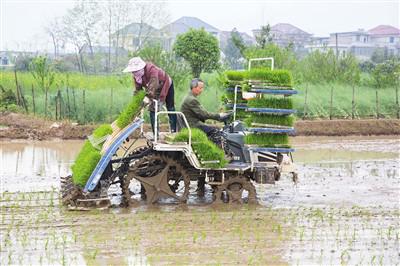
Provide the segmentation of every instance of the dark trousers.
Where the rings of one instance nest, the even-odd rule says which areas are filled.
[[[175,111],[174,100],[174,86],[173,82],[172,82],[167,95],[166,98],[166,107],[168,111]],[[175,114],[168,114],[169,118],[169,122],[170,126],[172,132],[176,132],[177,119],[177,115]],[[155,122],[155,113],[154,111],[150,111],[150,118],[153,134],[155,131],[155,126],[154,128]]]

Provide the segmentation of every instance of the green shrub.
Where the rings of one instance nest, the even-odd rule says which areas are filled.
[[[257,108],[266,108],[285,109],[293,109],[293,100],[287,97],[283,98],[269,97],[267,98],[257,98],[249,100],[248,101],[248,107]]]
[[[131,101],[128,105],[121,113],[117,119],[117,126],[122,129],[132,122],[133,118],[135,118],[142,107],[142,103],[146,93],[143,89],[133,96],[133,97]]]
[[[284,126],[292,127],[294,123],[295,117],[291,115],[289,116],[280,116],[265,114],[254,114],[250,117],[245,119],[245,123],[246,123],[248,127],[257,127],[250,124],[254,123],[261,124],[266,124]]]
[[[288,142],[289,144],[289,139],[287,135],[285,134],[278,134],[260,133],[257,133],[253,134],[249,134],[245,136],[245,142],[246,144],[250,144],[257,145],[261,147],[289,147]]]
[[[225,157],[224,151],[217,146],[216,144],[209,140],[206,134],[202,130],[195,128],[191,128],[192,137],[191,135],[192,147],[200,161],[212,161],[217,160],[220,162],[218,163],[201,164],[205,167],[219,168],[224,167],[227,162],[224,157]],[[189,131],[185,128],[180,131],[175,137],[173,141],[176,142],[187,142],[189,138]]]

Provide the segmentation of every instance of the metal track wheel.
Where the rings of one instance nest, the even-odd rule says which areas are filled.
[[[147,202],[152,203],[157,202],[160,198],[169,197],[181,202],[186,202],[189,192],[190,178],[184,169],[181,164],[165,155],[159,154],[153,154],[144,157],[137,160],[131,165],[127,175],[125,177],[123,184],[123,192],[125,197],[129,202],[131,198],[131,193],[129,187],[131,180],[134,179],[139,180],[145,189]]]
[[[240,203],[238,204],[247,203],[257,203],[256,196],[256,190],[254,186],[251,182],[247,177],[237,175],[230,178],[221,185],[217,186],[214,193],[214,202],[219,203]],[[245,192],[247,192],[247,197],[245,197]]]

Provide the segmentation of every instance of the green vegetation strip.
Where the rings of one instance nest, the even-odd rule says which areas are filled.
[[[292,87],[292,81],[293,79],[291,73],[287,70],[279,70],[257,69],[253,69],[249,71],[226,71],[225,74],[227,79],[228,79],[227,83],[231,86],[234,81],[252,80],[263,81],[261,82],[266,83],[273,84],[279,86]]]
[[[275,134],[261,133],[257,133],[255,134],[249,134],[245,136],[245,144],[248,144],[257,145],[261,147],[291,147],[287,144],[289,143],[289,139],[287,135],[283,134]]]
[[[206,134],[202,130],[195,128],[191,129],[192,136],[191,140],[193,149],[200,161],[214,161],[218,160],[220,163],[207,163],[202,165],[206,167],[212,167],[221,168],[225,166],[227,162],[224,157],[225,157],[224,151],[217,146],[216,144],[209,140]],[[174,138],[173,142],[187,142],[189,138],[189,131],[185,128],[180,131]]]
[[[141,90],[133,97],[131,101],[126,108],[122,111],[117,120],[117,126],[122,129],[126,127],[129,123],[131,123],[133,119],[137,116],[142,107],[142,103],[146,93],[145,92],[144,90]]]
[[[86,140],[73,165],[72,164],[73,182],[77,185],[83,187],[86,183],[91,174],[92,173],[101,157],[100,151],[99,151],[93,147],[89,140]],[[110,125],[105,124],[97,128],[93,133],[94,138],[100,138],[112,133],[112,129]]]
[[[261,98],[252,99],[248,101],[248,107],[259,108],[266,108],[285,109],[293,109],[293,100],[290,98],[286,97],[284,98],[268,97],[259,99]]]
[[[253,124],[252,123],[262,124],[266,124],[284,126],[289,126],[289,127],[293,126],[295,119],[295,117],[291,115],[289,116],[278,116],[263,114],[253,114],[253,115],[245,120],[246,125],[249,127],[255,127],[251,125]]]

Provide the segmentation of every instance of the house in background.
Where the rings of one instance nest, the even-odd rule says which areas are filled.
[[[391,56],[400,56],[400,29],[394,27],[389,25],[380,25],[372,29],[368,30],[370,41],[377,48],[384,48],[390,57]]]
[[[113,34],[113,46],[117,48],[117,46],[129,51],[135,51],[141,48],[147,43],[151,42],[155,40],[158,40],[159,36],[159,30],[145,23],[131,23]]]
[[[299,28],[288,23],[279,23],[270,27],[270,34],[272,38],[272,42],[276,44],[281,47],[286,47],[290,44],[294,46],[295,49],[300,49],[304,47],[311,42],[312,38],[312,34],[306,32]],[[254,36],[259,36],[261,29],[256,29],[252,31]]]
[[[176,35],[182,34],[188,31],[192,28],[197,30],[203,28],[207,32],[214,36],[219,40],[220,38],[220,30],[201,20],[195,17],[190,17],[184,16],[160,29],[159,34],[163,40],[162,44],[165,50],[172,50],[173,44],[178,36]]]

